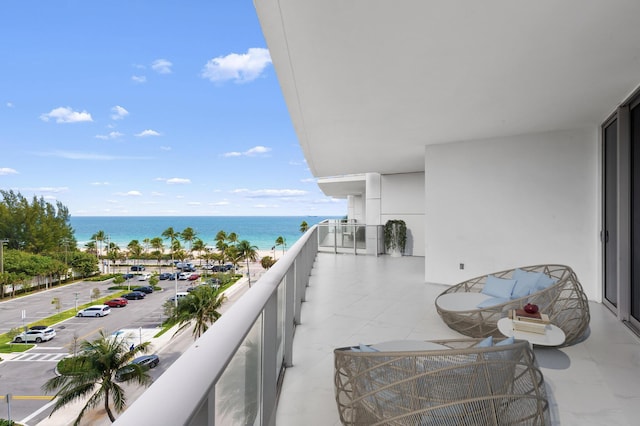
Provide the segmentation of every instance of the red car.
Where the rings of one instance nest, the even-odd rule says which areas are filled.
[[[110,300],[104,303],[110,307],[124,307],[128,304],[128,300],[124,298],[116,298]]]
[[[188,280],[193,281],[198,280],[196,279],[200,278],[200,275],[196,273],[191,273],[191,274],[188,278]]]

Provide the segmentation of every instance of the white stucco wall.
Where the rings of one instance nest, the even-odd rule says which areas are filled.
[[[518,266],[548,263],[566,264],[574,269],[591,300],[600,300],[601,294],[599,229],[600,211],[599,197],[600,189],[598,128],[527,135],[508,138],[433,145],[425,147],[425,277],[427,282],[454,284],[468,278]],[[465,263],[464,271],[459,269],[459,263]]]
[[[381,199],[380,206],[380,224],[384,225],[388,219],[399,219],[404,220],[407,226],[407,245],[405,249],[405,255],[420,256],[425,256],[424,225],[424,213],[425,209],[424,196],[424,173],[407,173],[403,174],[381,175],[380,186]]]

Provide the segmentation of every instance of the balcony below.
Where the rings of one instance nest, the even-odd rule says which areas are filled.
[[[287,369],[277,408],[276,422],[277,426],[293,426],[309,424],[340,425],[334,397],[333,372],[333,349],[337,347],[402,339],[422,340],[456,338],[461,336],[446,326],[435,311],[434,300],[446,287],[424,282],[424,258],[418,257],[358,256],[324,253],[318,253],[310,279],[293,343],[293,366]],[[635,425],[640,417],[640,340],[601,304],[590,302],[591,314],[590,328],[585,340],[572,346],[561,348],[534,348],[535,353],[545,379],[551,407],[551,417],[554,425]]]

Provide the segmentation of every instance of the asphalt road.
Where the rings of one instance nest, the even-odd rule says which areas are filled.
[[[35,426],[48,417],[52,409],[51,395],[43,393],[40,387],[55,374],[54,369],[58,361],[73,352],[74,342],[95,339],[101,330],[109,334],[124,329],[140,330],[144,336],[152,336],[165,318],[163,305],[166,300],[175,294],[176,288],[174,281],[160,281],[158,285],[164,290],[150,294],[143,300],[131,300],[126,308],[112,308],[110,315],[101,318],[75,317],[55,325],[56,337],[50,341],[41,343],[28,351],[18,355],[3,356],[7,359],[0,363],[0,418],[9,418],[9,409],[12,420]],[[91,301],[97,287],[100,297],[115,293],[107,288],[114,284],[109,280],[105,282],[80,282],[12,300],[0,302],[0,333],[35,322],[56,313],[56,306],[50,302],[55,298],[59,298],[62,310],[71,309]],[[155,381],[194,341],[189,328],[171,339],[171,344],[151,349],[160,356],[160,364],[148,372]],[[224,312],[248,290],[245,277],[226,292],[227,299],[219,312]],[[126,385],[126,394],[128,405],[144,392],[145,388]],[[111,424],[107,417],[88,421],[94,426]],[[197,284],[186,281],[178,281],[178,291],[185,291],[189,286]],[[131,289],[147,283],[130,280]],[[251,281],[257,280],[263,271],[259,269]],[[10,405],[4,397],[11,393]],[[21,315],[25,310],[24,321]]]
[[[41,389],[42,384],[54,376],[54,368],[59,360],[73,352],[74,341],[91,340],[96,338],[101,330],[109,334],[122,329],[154,329],[160,325],[165,318],[162,305],[175,291],[174,282],[160,281],[159,286],[164,289],[150,294],[143,300],[130,300],[128,306],[123,308],[112,308],[110,315],[101,318],[85,317],[80,318],[76,317],[55,325],[56,337],[50,341],[41,343],[29,351],[17,356],[6,356],[7,360],[0,364],[0,396],[12,395],[9,405],[3,398],[0,408],[0,418],[8,418],[11,409],[11,419],[15,421],[29,419],[28,424],[34,425],[49,415],[51,408],[38,412],[50,403],[51,396],[43,393]],[[51,302],[56,296],[62,303],[62,310],[75,308],[76,296],[78,305],[89,302],[95,288],[99,289],[101,297],[114,292],[107,289],[113,284],[109,281],[104,283],[82,282],[0,303],[0,333],[31,323],[54,314],[57,310]],[[190,333],[182,333],[169,345],[156,351],[162,360],[159,366],[149,371],[154,380],[194,342]],[[179,291],[184,291],[191,284],[185,281],[178,281]],[[132,288],[146,283],[131,280]],[[27,314],[23,323],[22,310]]]

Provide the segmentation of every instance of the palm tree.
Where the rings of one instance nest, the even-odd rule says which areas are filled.
[[[131,382],[146,386],[152,384],[152,379],[143,367],[129,364],[138,353],[145,353],[148,349],[148,342],[129,348],[124,338],[113,338],[101,330],[99,338],[93,341],[82,341],[80,355],[71,358],[73,367],[69,373],[54,377],[46,382],[42,387],[45,392],[56,391],[56,402],[51,414],[71,402],[89,397],[86,403],[75,420],[74,426],[79,425],[82,418],[88,410],[98,406],[103,399],[105,411],[112,423],[116,420],[110,405],[110,399],[113,399],[114,408],[118,412],[122,412],[127,404],[124,390],[116,381],[116,377],[126,371],[126,375],[121,376],[124,382]]]
[[[188,248],[189,253],[192,249],[192,243],[196,237],[197,234],[193,228],[189,227],[187,227],[180,233],[181,237],[182,240],[186,243]]]
[[[232,232],[227,235],[227,241],[228,241],[230,245],[236,244],[237,243],[239,239],[238,235],[234,232]]]
[[[299,229],[301,233],[305,233],[308,229],[309,227],[307,222],[306,221],[302,221]]]
[[[170,227],[163,231],[161,235],[166,239],[170,239],[171,257],[172,263],[174,259],[174,251],[175,243],[179,241],[176,240],[180,237],[180,233],[175,231],[173,228],[174,227]]]
[[[268,270],[269,269],[274,265],[276,261],[270,256],[265,256],[260,259],[261,266],[263,267],[263,268]]]
[[[115,243],[114,242],[110,242],[107,248],[107,258],[112,261],[114,269],[115,269],[115,264],[117,259],[118,260],[121,256],[121,250],[119,246]]]
[[[143,247],[140,244],[138,240],[134,239],[135,240],[131,240],[127,246],[129,254],[129,258],[134,259],[140,259],[143,251]]]
[[[98,242],[97,253],[98,258],[100,258],[102,254],[102,242],[106,240],[106,235],[104,231],[100,230],[91,236],[91,240]]]
[[[173,314],[173,319],[178,322],[179,327],[176,333],[181,331],[194,321],[194,327],[192,333],[195,340],[208,330],[209,325],[213,324],[221,315],[219,311],[225,298],[222,292],[207,285],[203,285],[197,287],[179,302]]]
[[[191,249],[192,257],[194,252],[198,252],[199,254],[198,258],[201,259],[205,258],[205,260],[207,256],[206,249],[206,244],[199,238],[195,238],[191,247]],[[201,266],[202,262],[200,262]]]
[[[247,272],[249,287],[251,286],[250,274],[249,265],[249,261],[256,262],[258,257],[257,250],[258,250],[257,246],[252,246],[249,241],[245,240],[241,240],[236,246],[238,251],[240,255],[240,258],[246,261],[247,268]]]
[[[275,241],[275,246],[282,246],[283,248],[283,256],[285,251],[286,245],[286,240],[284,237],[280,236],[279,235]]]
[[[163,251],[164,249],[163,241],[160,237],[155,237],[150,240],[150,244],[151,246],[154,250],[151,254],[156,258],[159,268],[160,266],[163,255]],[[160,271],[161,273],[161,269],[160,267]]]
[[[238,265],[243,259],[237,247],[238,246],[228,246],[225,252],[225,256],[227,261],[231,262],[233,265],[233,273],[235,276]]]

